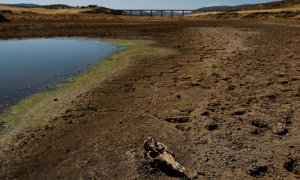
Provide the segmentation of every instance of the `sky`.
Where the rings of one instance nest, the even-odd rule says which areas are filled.
[[[249,4],[269,2],[273,0],[0,0],[0,3],[4,4],[23,3],[31,3],[43,5],[54,4],[65,4],[75,6],[80,6],[84,5],[95,4],[101,6],[117,9],[196,9],[202,7],[221,5],[232,5]]]

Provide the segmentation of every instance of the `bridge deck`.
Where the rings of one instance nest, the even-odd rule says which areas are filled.
[[[180,12],[181,17],[182,16],[186,15],[188,13],[193,14],[200,11],[195,10],[181,9],[118,9],[121,11],[125,12],[131,16],[135,15],[146,16],[159,16],[154,14],[155,13],[159,12],[159,14],[162,18],[165,12],[166,13],[170,13],[167,15],[171,15],[171,17],[174,17],[176,15],[178,16],[179,14],[176,12]],[[134,12],[139,12],[135,14],[134,13]]]

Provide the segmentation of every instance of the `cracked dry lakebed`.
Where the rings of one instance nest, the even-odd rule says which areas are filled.
[[[127,45],[127,49],[110,56],[76,80],[53,91],[31,97],[12,107],[10,115],[1,116],[3,131],[9,131],[2,135],[0,146],[0,179],[176,179],[179,178],[152,166],[144,157],[144,141],[151,136],[168,147],[180,165],[192,172],[195,179],[300,179],[300,27],[293,24],[283,24],[259,21],[233,20],[205,20],[102,22],[49,22],[39,21],[25,21],[19,22],[0,23],[0,39],[54,37],[78,37],[110,39],[116,43]],[[161,144],[156,144],[158,151]]]

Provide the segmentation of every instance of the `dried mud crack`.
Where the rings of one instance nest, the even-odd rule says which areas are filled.
[[[105,23],[85,22],[51,22],[13,22],[0,24],[0,38],[74,36],[137,39],[149,39],[157,41],[153,46],[175,49],[179,52],[165,57],[141,56],[135,57],[131,64],[117,74],[109,78],[102,84],[79,96],[63,114],[55,117],[46,126],[22,130],[11,138],[10,142],[1,142],[0,155],[0,179],[91,179],[177,179],[150,166],[145,160],[142,152],[144,140],[151,136],[170,147],[181,165],[197,173],[197,178],[250,179],[254,177],[293,179],[300,178],[300,131],[300,29],[295,26],[286,26],[260,22],[236,21],[223,21],[218,21],[124,22]]]

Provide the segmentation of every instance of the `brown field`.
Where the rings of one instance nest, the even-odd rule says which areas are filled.
[[[164,16],[163,20],[162,18],[157,16],[153,17],[145,16],[139,17],[141,16],[136,16],[132,17],[127,15],[122,15],[100,14],[102,13],[96,14],[87,14],[82,12],[94,10],[91,8],[87,8],[81,9],[81,8],[59,9],[34,8],[28,8],[14,7],[0,4],[0,12],[4,10],[8,10],[13,12],[11,13],[3,13],[8,19],[13,20],[21,21],[24,20],[51,20],[53,21],[58,20],[62,21],[63,20],[69,21],[70,20],[74,21],[91,20],[99,20],[103,21],[107,20],[112,21],[120,21],[125,20],[136,21],[145,20],[149,21],[164,20],[172,18],[169,16]],[[183,18],[179,17],[178,17],[174,19],[176,19],[180,18],[181,19]]]
[[[197,15],[183,18],[137,17],[81,14],[79,9],[61,10],[25,9],[34,13],[19,13],[25,10],[16,8],[12,14],[3,14],[12,21],[0,23],[0,39],[44,37],[81,37],[122,40],[140,43],[131,51],[113,58],[118,60],[111,62],[112,73],[105,74],[97,81],[73,93],[52,97],[27,109],[17,127],[0,139],[0,179],[179,179],[148,163],[143,154],[144,142],[151,135],[175,152],[176,160],[192,173],[194,179],[300,179],[300,25],[298,20],[289,21],[285,18],[279,18],[285,23],[272,21],[268,18],[237,19],[224,18],[205,20]]]
[[[105,20],[114,21],[125,21],[123,20],[138,21],[145,20],[150,21],[180,19],[184,19],[180,16],[172,18],[167,15],[162,18],[159,16],[152,17],[146,16],[136,16],[132,17],[127,15],[122,15],[100,14],[87,14],[83,12],[94,10],[91,8],[83,8],[58,9],[36,8],[30,8],[14,7],[6,5],[0,4],[0,11],[7,10],[13,11],[10,13],[3,13],[7,18],[11,20],[70,20],[74,21],[79,20],[94,20],[107,21]],[[300,5],[295,5],[290,7],[284,8],[249,10],[232,11],[208,12],[198,13],[190,15],[185,16],[185,18],[196,19],[261,19],[274,20],[283,19],[296,20],[300,20]]]
[[[234,11],[214,12],[208,12],[193,14],[188,17],[194,18],[211,19],[246,19],[244,18],[251,19],[272,19],[285,18],[291,19],[300,20],[300,5],[295,6],[286,8],[267,9],[255,10],[246,10]]]
[[[83,9],[79,8],[63,9],[56,9],[38,8],[31,8],[15,7],[2,4],[0,4],[0,11],[3,10],[9,10],[13,11],[13,12],[18,14],[19,13],[29,12],[39,14],[76,14],[81,13],[88,10],[91,10],[91,8],[87,8]]]

